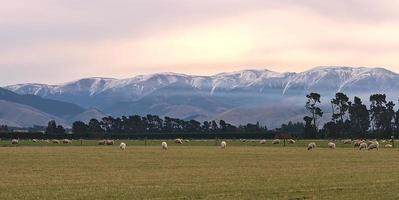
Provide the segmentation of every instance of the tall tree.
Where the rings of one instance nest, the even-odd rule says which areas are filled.
[[[45,132],[48,134],[56,134],[58,130],[57,128],[57,124],[56,124],[55,120],[52,120],[48,122],[48,125]]]
[[[305,107],[309,112],[310,112],[313,123],[313,127],[315,130],[315,132],[318,132],[318,122],[319,118],[321,118],[323,114],[323,112],[319,106],[320,106],[320,94],[316,93],[311,93],[307,95],[306,94],[307,100]]]
[[[344,93],[338,92],[340,93],[336,93],[335,98],[332,99],[331,102],[333,109],[332,120],[336,122],[339,121],[342,123],[344,122],[344,118],[348,111],[350,102],[349,103],[349,99]]]
[[[353,137],[361,138],[365,138],[367,130],[369,129],[370,125],[370,119],[369,112],[366,105],[364,105],[359,97],[354,97],[354,99],[353,103],[350,103],[349,111],[350,127],[352,134],[353,132]]]
[[[384,94],[374,94],[370,96],[370,110],[372,125],[373,130],[381,130],[383,125],[383,120],[382,116],[386,109],[386,95]]]
[[[84,122],[80,121],[75,121],[72,125],[72,131],[74,134],[78,134],[82,135],[83,134],[87,134],[88,131],[88,127]]]

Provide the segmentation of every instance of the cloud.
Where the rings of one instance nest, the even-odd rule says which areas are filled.
[[[0,63],[0,70],[7,70],[7,75],[0,75],[1,85],[23,82],[45,82],[56,83],[87,76],[100,76],[123,77],[162,71],[171,71],[187,73],[208,74],[245,68],[267,68],[279,71],[301,71],[306,68],[322,65],[385,66],[399,72],[399,61],[395,58],[399,48],[399,5],[398,1],[390,0],[381,1],[363,0],[334,1],[298,0],[283,0],[279,1],[263,0],[205,0],[201,1],[173,0],[164,1],[154,0],[121,0],[117,1],[103,0],[92,1],[60,0],[22,1],[0,1]]]

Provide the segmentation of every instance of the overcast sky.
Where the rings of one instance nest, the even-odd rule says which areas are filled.
[[[337,65],[354,66],[385,67],[399,73],[399,0],[278,0],[104,0],[0,0],[0,85],[30,82],[49,83],[54,84],[85,77],[102,76],[106,77],[125,78],[140,74],[170,71],[182,73],[207,75],[225,71],[245,69],[268,69],[278,71],[301,71],[317,66]]]

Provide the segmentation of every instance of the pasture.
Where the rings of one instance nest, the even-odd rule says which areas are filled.
[[[337,150],[326,149],[327,141],[316,141],[318,148],[308,152],[305,145],[311,141],[299,141],[293,145],[272,145],[269,139],[266,145],[262,145],[257,141],[251,142],[227,141],[227,149],[220,149],[214,140],[204,141],[191,141],[182,145],[168,141],[169,150],[165,151],[160,149],[160,141],[147,141],[147,147],[143,141],[130,141],[122,140],[111,146],[98,146],[95,141],[75,141],[71,144],[52,144],[34,143],[30,141],[21,141],[19,145],[11,145],[10,141],[0,141],[0,158],[2,175],[0,177],[0,199],[165,199],[399,199],[399,160],[399,149],[384,149],[369,151],[359,151],[348,145],[337,142]],[[122,141],[128,144],[126,151],[121,151],[117,145]]]

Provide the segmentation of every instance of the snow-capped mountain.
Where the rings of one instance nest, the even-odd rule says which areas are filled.
[[[22,84],[7,86],[5,88],[20,94],[32,94],[47,98],[71,102],[86,108],[96,108],[108,114],[118,115],[141,114],[150,114],[169,115],[173,117],[187,118],[208,119],[236,108],[252,106],[271,104],[289,99],[294,99],[303,107],[305,94],[311,92],[319,92],[328,101],[338,91],[344,92],[351,96],[355,95],[365,97],[373,93],[385,93],[390,97],[397,99],[399,92],[395,89],[399,87],[399,75],[383,68],[319,67],[299,73],[280,73],[267,70],[247,70],[222,73],[211,76],[200,76],[172,73],[161,73],[146,75],[141,75],[126,79],[100,78],[87,78],[58,85],[32,84]]]

